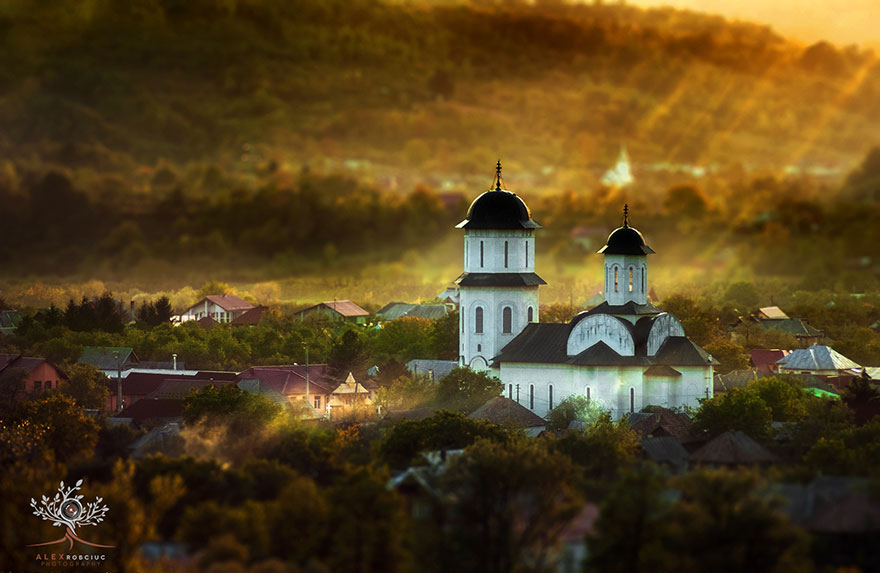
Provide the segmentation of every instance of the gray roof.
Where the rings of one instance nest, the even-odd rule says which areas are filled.
[[[658,314],[664,311],[649,303],[645,304],[638,304],[632,301],[626,303],[622,305],[611,305],[606,301],[581,314],[589,315],[596,314],[629,315],[645,315]]]
[[[742,431],[732,430],[719,435],[689,456],[691,462],[716,465],[739,465],[773,463],[778,458]]]
[[[795,336],[808,337],[821,336],[824,332],[811,326],[802,319],[795,318],[777,319],[768,319],[758,318],[759,324],[766,330],[780,330],[791,334]]]
[[[804,349],[798,349],[777,361],[778,365],[787,369],[804,370],[837,370],[860,369],[861,366],[827,346],[821,345],[814,345]]]
[[[657,463],[665,463],[677,469],[682,469],[687,465],[688,453],[678,438],[671,436],[660,436],[656,437],[647,437],[640,442],[647,458]]]
[[[406,365],[408,372],[425,374],[430,371],[433,372],[433,380],[439,380],[448,375],[451,371],[459,366],[458,361],[418,359],[412,359]]]
[[[546,426],[546,421],[542,418],[517,402],[508,398],[499,396],[489,400],[470,414],[469,418],[487,420],[493,423],[501,425],[507,428],[519,428],[542,427]]]
[[[469,273],[465,272],[456,279],[454,283],[460,286],[467,287],[510,287],[536,286],[548,284],[544,280],[535,273]]]
[[[442,318],[448,314],[448,307],[444,304],[414,304],[399,302],[392,302],[385,306],[376,313],[376,316],[386,320],[394,320],[404,317],[414,317],[432,320]]]

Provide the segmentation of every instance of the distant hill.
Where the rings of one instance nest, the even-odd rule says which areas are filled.
[[[118,175],[117,186],[141,187],[167,163],[181,173],[194,163],[244,175],[280,165],[349,171],[387,187],[408,190],[419,180],[438,188],[487,186],[496,157],[503,156],[522,186],[561,189],[594,186],[624,144],[642,174],[683,164],[748,169],[818,167],[841,179],[880,138],[880,68],[874,55],[821,43],[806,47],[787,41],[765,27],[670,9],[645,10],[619,5],[572,5],[546,0],[527,6],[511,2],[375,2],[364,0],[226,0],[137,0],[48,0],[40,3],[6,2],[0,8],[3,48],[0,52],[0,152],[21,171],[47,164],[64,167],[88,180],[92,173]]]

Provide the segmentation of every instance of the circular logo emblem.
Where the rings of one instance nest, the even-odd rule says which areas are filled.
[[[61,511],[62,515],[68,519],[73,520],[77,519],[82,513],[82,505],[76,500],[72,499],[64,502],[61,507]]]

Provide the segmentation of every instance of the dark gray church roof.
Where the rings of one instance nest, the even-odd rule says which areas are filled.
[[[645,304],[640,304],[630,301],[622,305],[609,305],[606,301],[589,310],[582,312],[577,316],[586,316],[596,314],[629,315],[648,315],[659,314],[664,311],[649,303]]]
[[[510,287],[537,286],[547,284],[544,280],[535,273],[463,273],[453,282],[457,285],[467,287]]]
[[[641,366],[648,367],[654,365],[679,366],[703,366],[710,363],[710,355],[686,337],[672,336],[668,337],[658,350],[655,356],[647,356],[647,333],[635,339],[635,356],[622,356],[603,342],[598,342],[577,355],[567,356],[567,342],[574,321],[570,324],[558,324],[530,323],[524,330],[502,349],[499,355],[494,358],[494,363],[521,363],[566,364],[584,366]],[[623,321],[630,328],[631,332],[642,329]]]

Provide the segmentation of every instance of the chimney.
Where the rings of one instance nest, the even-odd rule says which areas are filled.
[[[177,355],[178,354],[174,353],[172,355],[173,366],[173,370],[177,371]]]

